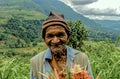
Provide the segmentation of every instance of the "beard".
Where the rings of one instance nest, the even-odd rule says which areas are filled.
[[[62,57],[60,56],[66,55],[66,47],[63,43],[63,45],[52,45],[50,48],[51,52],[54,57],[59,59],[60,58]]]

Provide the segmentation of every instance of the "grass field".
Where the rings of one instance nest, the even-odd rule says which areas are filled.
[[[101,76],[100,74],[100,79],[120,79],[120,59],[119,61],[120,57],[120,47],[117,47],[117,48],[112,44],[104,42],[96,42],[98,43],[94,42],[86,41],[83,47],[83,49],[88,56],[90,60],[92,68],[93,73],[95,78],[96,78],[97,75],[101,70],[102,72]],[[29,62],[31,57],[32,57],[39,52],[44,50],[48,47],[43,43],[39,43],[36,47],[24,48],[17,48],[15,49],[14,47],[14,52],[15,51],[23,53],[24,51],[24,55],[18,54],[14,56],[10,55],[12,56],[5,54],[0,54],[0,79],[27,79],[31,78],[29,77],[30,73],[29,75],[30,67],[30,62]],[[2,49],[6,52],[6,54],[8,49]],[[36,51],[36,53],[34,54],[30,53],[33,52]],[[25,53],[29,53],[29,55],[27,54]],[[13,49],[11,49],[12,50],[13,52]],[[1,50],[0,52],[2,52]]]

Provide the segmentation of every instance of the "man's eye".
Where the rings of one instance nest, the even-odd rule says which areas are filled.
[[[57,37],[65,36],[65,34],[64,33],[61,33],[57,34]]]

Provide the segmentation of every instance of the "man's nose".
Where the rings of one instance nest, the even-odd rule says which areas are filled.
[[[52,43],[56,44],[60,42],[59,38],[55,36],[52,41]]]

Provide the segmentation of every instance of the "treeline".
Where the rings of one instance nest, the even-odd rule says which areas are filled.
[[[33,44],[31,45],[36,45],[38,41],[39,42],[42,41],[41,37],[40,33],[41,35],[41,28],[40,24],[41,26],[41,21],[39,20],[25,20],[21,18],[12,18],[8,20],[6,24],[1,25],[0,27],[4,29],[4,31],[0,32],[0,43],[4,43],[1,45],[6,45],[4,46],[12,48],[15,47],[15,48],[22,47],[26,47],[30,46],[31,42]]]
[[[1,47],[18,48],[33,46],[37,45],[37,43],[43,41],[42,37],[41,36],[41,26],[43,21],[45,20],[41,19],[43,20],[24,20],[23,18],[17,17],[13,17],[15,18],[11,18],[6,22],[8,23],[0,25],[0,45]],[[106,32],[105,32],[98,30],[91,29],[87,29],[82,22],[83,21],[77,20],[73,22],[72,21],[68,21],[69,26],[71,27],[72,33],[70,38],[70,42],[69,45],[75,48],[77,47],[81,47],[82,43],[83,45],[82,41],[84,40],[101,41],[105,41],[109,39],[110,40],[113,42],[115,42],[117,37],[118,36],[112,33]],[[71,44],[73,43],[74,45]]]
[[[98,42],[99,41],[103,41],[112,40],[110,41],[115,42],[117,37],[118,37],[118,34],[117,34],[107,31],[98,30],[94,29],[96,30],[90,29],[88,31],[88,38],[89,40]]]
[[[74,48],[76,48],[82,50],[81,48],[83,44],[83,41],[86,40],[92,41],[96,42],[103,41],[107,42],[108,41],[112,43],[115,43],[116,46],[120,46],[120,36],[117,35],[117,34],[107,31],[100,30],[98,29],[88,28],[81,22],[83,21],[77,20],[73,22],[72,21],[68,21],[69,26],[71,27],[72,33],[70,37],[70,40],[69,45],[73,47]]]

